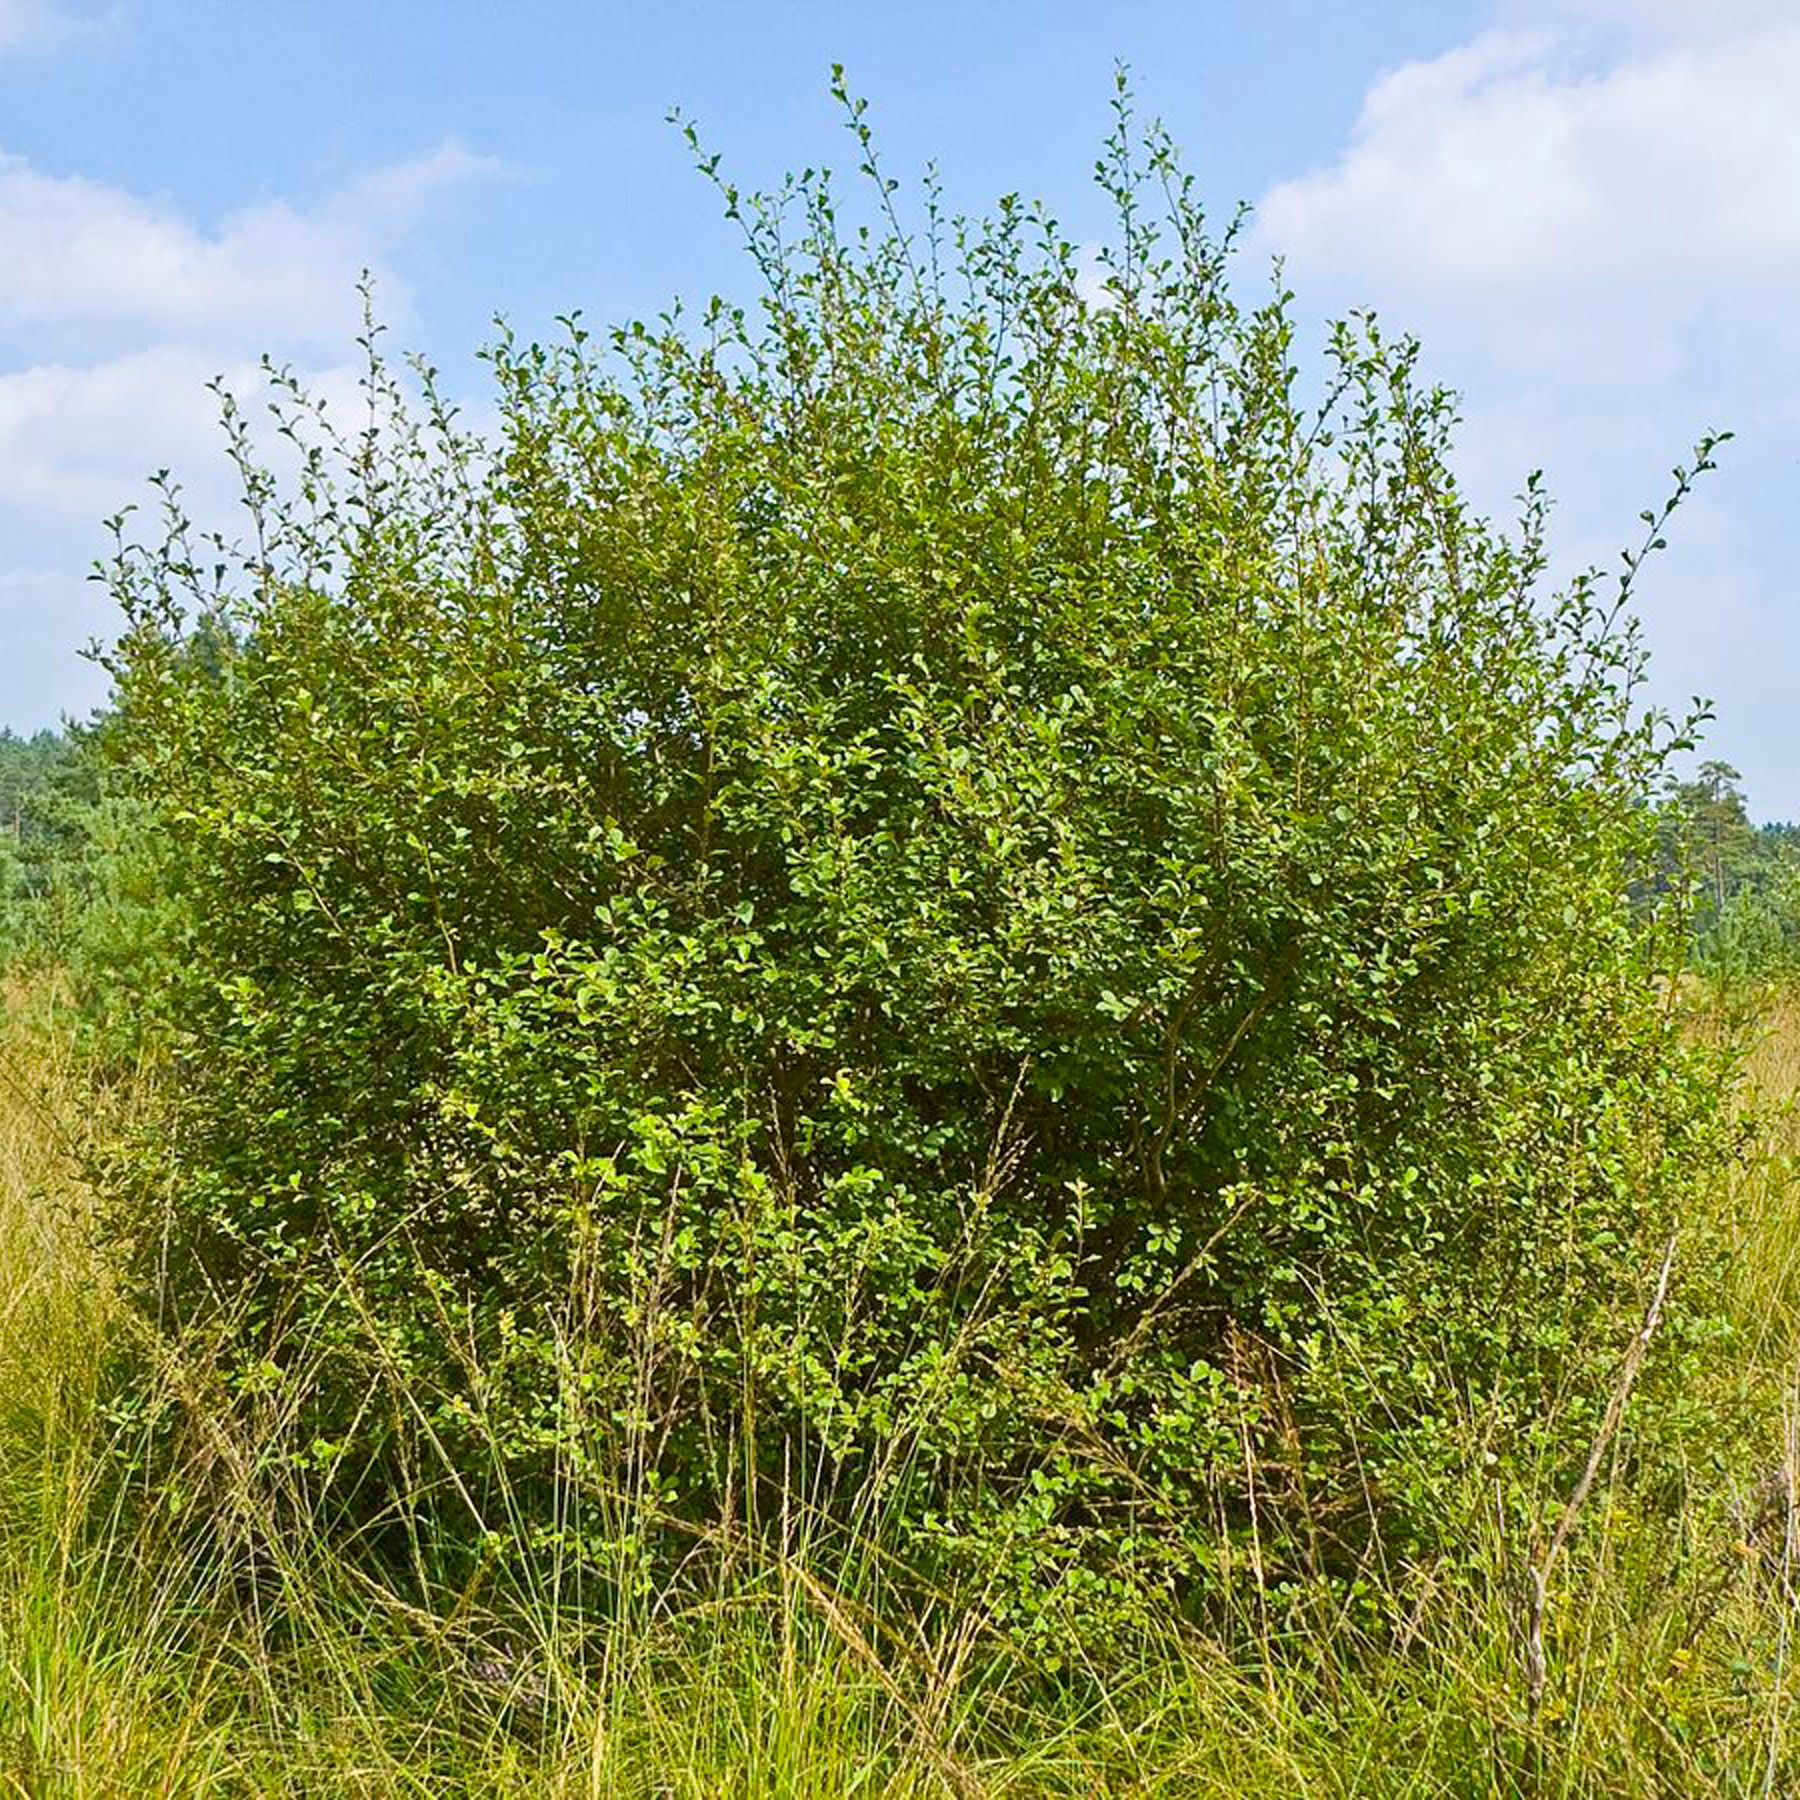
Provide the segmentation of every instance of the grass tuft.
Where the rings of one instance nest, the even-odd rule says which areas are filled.
[[[149,1487],[136,1440],[155,1405],[198,1404],[203,1371],[160,1350],[112,1297],[79,1172],[92,1148],[128,1123],[129,1091],[94,1092],[53,994],[40,987],[9,992],[0,1048],[0,1795],[737,1796],[1385,1795],[1782,1794],[1800,1785],[1793,1630],[1800,1444],[1800,1212],[1793,1173],[1800,1144],[1800,999],[1768,1009],[1746,1062],[1747,1150],[1728,1189],[1710,1199],[1734,1249],[1735,1355],[1720,1395],[1687,1398],[1762,1421],[1743,1461],[1698,1465],[1678,1506],[1648,1504],[1629,1482],[1630,1413],[1546,1593],[1546,1694],[1533,1715],[1523,1652],[1521,1551],[1496,1519],[1452,1564],[1394,1572],[1407,1604],[1403,1629],[1375,1631],[1359,1612],[1300,1606],[1228,1642],[1175,1627],[1149,1632],[1125,1667],[1051,1677],[985,1654],[969,1621],[883,1617],[877,1516],[866,1558],[815,1560],[798,1540],[775,1566],[741,1566],[708,1594],[652,1595],[601,1635],[568,1601],[552,1554],[486,1595],[451,1595],[374,1579],[260,1474],[254,1443],[200,1430],[176,1475]]]

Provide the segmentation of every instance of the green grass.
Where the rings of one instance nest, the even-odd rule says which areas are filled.
[[[1800,1199],[1791,1176],[1800,1075],[1800,1004],[1769,1014],[1750,1064],[1761,1136],[1730,1191],[1706,1198],[1737,1235],[1740,1350],[1723,1379],[1755,1401],[1763,1432],[1743,1465],[1696,1468],[1691,1498],[1673,1518],[1637,1504],[1610,1457],[1550,1586],[1545,1703],[1531,1715],[1521,1649],[1520,1547],[1477,1530],[1459,1567],[1405,1571],[1405,1627],[1377,1636],[1321,1604],[1283,1628],[1274,1611],[1233,1634],[1149,1633],[1127,1666],[1043,1678],[993,1656],[963,1621],[884,1618],[873,1579],[826,1573],[797,1539],[785,1557],[743,1566],[678,1606],[652,1597],[599,1641],[563,1597],[560,1566],[550,1554],[501,1591],[433,1597],[381,1585],[293,1521],[298,1509],[259,1474],[254,1441],[198,1420],[172,1479],[133,1486],[142,1411],[119,1403],[113,1369],[129,1357],[139,1398],[204,1395],[203,1370],[171,1364],[110,1297],[78,1175],[83,1149],[123,1125],[130,1092],[94,1093],[43,990],[14,990],[0,1042],[0,1795],[587,1795],[591,1796],[1146,1795],[1782,1794],[1800,1787],[1791,1568],[1797,1527],[1771,1478],[1800,1459]]]

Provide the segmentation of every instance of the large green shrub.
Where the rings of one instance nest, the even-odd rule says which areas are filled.
[[[639,1546],[651,1563],[880,1513],[888,1543],[934,1580],[973,1579],[1000,1615],[1113,1624],[1160,1595],[1198,1606],[1241,1581],[1353,1580],[1371,1559],[1444,1543],[1474,1444],[1499,1471],[1583,1451],[1655,1253],[1715,1132],[1711,1084],[1680,1055],[1649,978],[1664,948],[1625,903],[1663,738],[1632,709],[1640,652],[1594,580],[1544,601],[1536,488],[1516,537],[1471,517],[1448,462],[1452,404],[1366,323],[1333,332],[1318,404],[1305,404],[1285,294],[1246,308],[1166,146],[1121,131],[1101,169],[1121,224],[1099,293],[1050,223],[1009,200],[991,222],[853,229],[822,175],[755,202],[723,188],[764,283],[757,306],[492,351],[501,425],[481,444],[370,358],[371,429],[344,439],[293,393],[279,410],[304,462],[278,481],[228,413],[256,535],[231,567],[185,539],[119,558],[118,749],[181,870],[185,922],[142,999],[178,1045],[163,1123],[115,1176],[121,1219],[166,1317],[219,1333],[232,1382],[269,1422],[268,1455],[366,1513],[404,1489],[416,1522],[459,1531],[500,1504],[597,1562],[581,1521],[628,1496],[668,1529]]]

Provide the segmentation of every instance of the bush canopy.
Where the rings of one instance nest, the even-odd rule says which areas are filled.
[[[1370,319],[1333,328],[1317,376],[1301,370],[1287,293],[1246,303],[1167,140],[1121,119],[1098,169],[1118,222],[1098,280],[1048,217],[1009,198],[985,221],[946,216],[931,189],[909,228],[855,103],[848,116],[874,201],[862,223],[823,172],[754,197],[713,176],[760,279],[756,303],[490,349],[499,423],[483,438],[368,341],[369,428],[346,431],[278,374],[276,416],[299,459],[278,473],[226,403],[254,531],[229,555],[186,529],[119,551],[114,758],[180,891],[136,984],[173,1061],[151,1129],[109,1175],[116,1222],[167,1319],[213,1336],[229,1388],[268,1422],[267,1451],[316,1502],[471,1545],[503,1514],[618,1580],[617,1507],[637,1506],[636,1570],[656,1580],[805,1528],[822,1544],[878,1514],[893,1566],[1044,1643],[1101,1643],[1145,1609],[1336,1585],[1451,1543],[1475,1474],[1577,1466],[1680,1202],[1720,1140],[1714,1077],[1680,1047],[1652,977],[1682,946],[1628,900],[1672,732],[1636,707],[1642,653],[1615,585],[1591,576],[1547,599],[1536,479],[1515,532],[1473,516],[1451,469],[1452,403]],[[1705,1282],[1688,1261],[1676,1297],[1699,1319]]]

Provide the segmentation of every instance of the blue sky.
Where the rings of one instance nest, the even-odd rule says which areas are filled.
[[[748,285],[733,238],[664,115],[680,104],[747,185],[807,163],[851,161],[826,86],[833,60],[868,98],[894,173],[939,161],[952,202],[972,209],[1011,189],[1045,198],[1077,241],[1099,235],[1103,213],[1090,181],[1117,58],[1131,63],[1143,107],[1168,121],[1219,212],[1246,198],[1258,209],[1244,279],[1279,252],[1305,321],[1360,304],[1424,336],[1428,367],[1464,394],[1463,473],[1483,505],[1502,510],[1535,465],[1557,495],[1557,564],[1611,563],[1697,434],[1718,424],[1738,432],[1641,594],[1659,703],[1717,702],[1711,749],[1740,766],[1759,816],[1800,815],[1800,129],[1800,5],[1794,0],[1277,0],[853,4],[336,4],[329,0],[0,0],[0,722],[29,730],[103,698],[79,646],[111,625],[103,598],[82,576],[104,543],[99,521],[172,466],[202,512],[229,508],[204,381],[216,372],[247,388],[264,349],[332,391],[352,380],[356,270],[371,266],[396,340],[427,352],[472,402],[480,397],[476,349],[496,312],[530,335],[573,307],[603,321]]]

